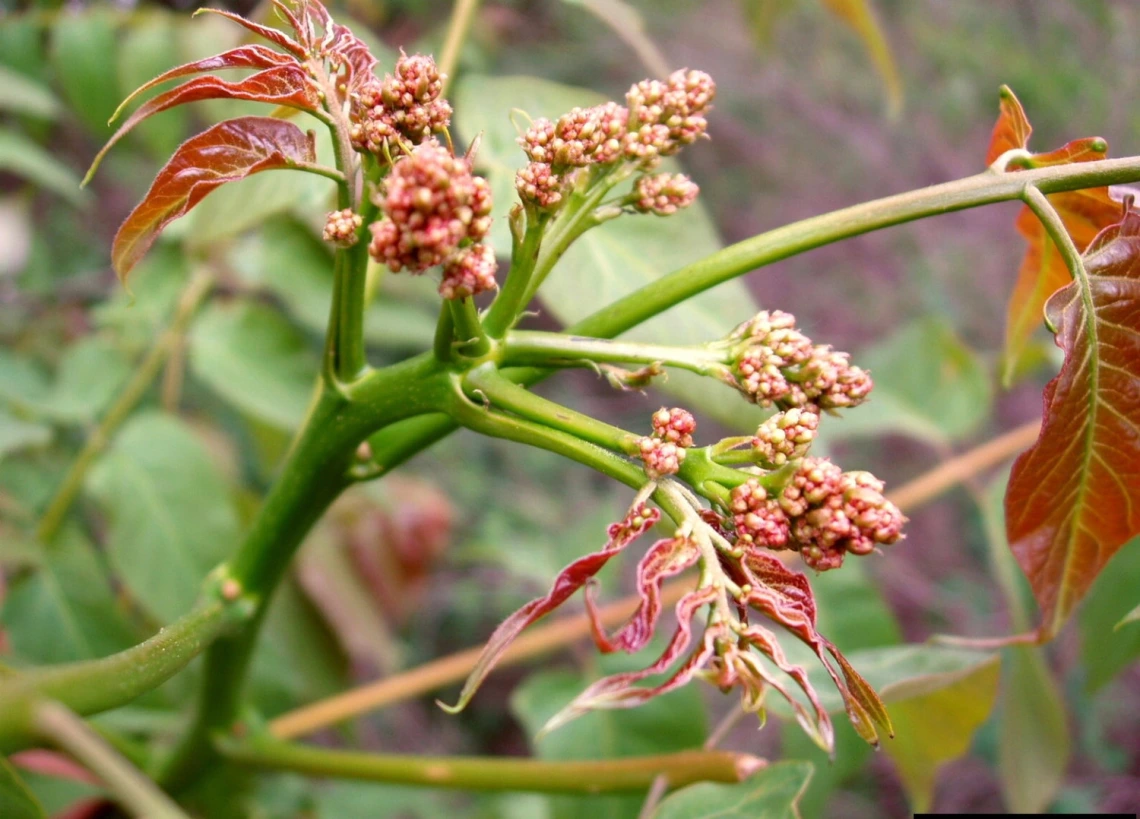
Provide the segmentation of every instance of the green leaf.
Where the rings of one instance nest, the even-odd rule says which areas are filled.
[[[294,429],[305,416],[320,363],[304,337],[285,319],[268,306],[246,302],[211,306],[197,319],[190,336],[190,362],[195,376],[240,410],[284,430]]]
[[[1140,539],[1135,539],[1117,553],[1094,583],[1080,611],[1078,622],[1082,641],[1081,656],[1087,690],[1094,693],[1113,679],[1140,656],[1140,629],[1126,625],[1136,617],[1137,578],[1140,577]]]
[[[281,299],[291,316],[308,329],[322,334],[327,326],[333,287],[333,259],[327,246],[298,221],[288,217],[273,217],[261,229],[240,243],[232,255],[234,266],[250,283],[266,286]],[[394,303],[383,299],[366,307],[364,332],[366,341],[392,347],[421,349],[431,344],[435,329],[438,297],[429,311],[418,304]]]
[[[31,447],[42,447],[51,440],[52,434],[51,428],[44,425],[19,419],[0,409],[0,462],[7,454]]]
[[[106,339],[96,336],[89,336],[67,349],[62,357],[51,392],[43,399],[42,408],[45,414],[55,420],[67,423],[88,422],[97,418],[116,396],[131,374],[130,364],[116,346]]]
[[[75,206],[80,206],[90,201],[90,195],[80,188],[80,177],[48,152],[26,137],[12,130],[0,129],[0,171],[7,171],[60,196]]]
[[[0,756],[0,815],[8,819],[46,819],[47,815],[42,806],[8,761]]]
[[[49,89],[31,79],[21,72],[0,65],[0,110],[44,119],[55,119],[60,113],[61,103]]]
[[[76,526],[65,525],[50,545],[41,550],[36,568],[13,582],[5,598],[1,617],[14,654],[22,662],[46,664],[96,658],[121,650],[137,642],[134,632],[125,621],[107,580],[107,574],[91,544]]]
[[[77,12],[62,10],[53,30],[50,55],[57,81],[70,108],[95,136],[102,137],[109,134],[108,122],[119,101],[119,90],[114,71],[109,71],[108,66],[117,51],[115,15],[106,10],[95,9]]]
[[[175,27],[171,16],[163,14],[147,15],[137,25],[131,25],[121,37],[117,54],[117,74],[120,98],[125,98],[137,88],[179,63]],[[164,112],[162,116],[140,123],[135,129],[138,136],[156,158],[162,161],[172,154],[185,137],[189,123],[189,112],[181,107]]]
[[[939,691],[995,660],[996,653],[927,644],[909,644],[857,650],[846,655],[849,662],[876,689],[887,704]],[[796,643],[788,642],[784,645],[785,652],[792,661],[802,664],[808,669],[810,681],[818,692],[820,700],[830,714],[844,713],[843,700],[825,672],[808,649]],[[771,699],[771,710],[790,717],[790,708],[779,699]]]
[[[700,747],[706,735],[706,720],[699,690],[693,685],[653,700],[635,709],[598,711],[590,713],[541,738],[534,746],[538,757],[551,760],[602,759],[636,755],[664,753]],[[531,675],[516,690],[511,700],[511,709],[532,738],[552,716],[567,704],[590,683],[580,672],[566,671],[541,671]],[[551,799],[556,817],[589,816],[593,819],[620,819],[636,815],[643,796],[559,797]],[[600,660],[600,673],[607,674],[642,666],[636,657],[612,656]]]
[[[892,759],[907,791],[914,812],[930,811],[938,771],[945,764],[965,754],[976,730],[987,720],[997,698],[1000,673],[1000,657],[994,654],[989,660],[955,674],[944,674],[936,687],[915,682],[900,684],[894,690],[889,709],[896,737],[883,743],[883,748]],[[913,696],[902,695],[911,685],[917,693]],[[891,696],[890,686],[884,692],[885,697]]]
[[[191,609],[205,575],[229,554],[238,536],[237,518],[224,481],[202,442],[182,420],[150,411],[132,418],[88,477],[87,485],[107,512],[110,524],[107,541],[109,559],[133,597],[158,621],[169,622]]]
[[[845,413],[841,421],[824,424],[824,434],[831,440],[857,436],[902,432],[916,438],[944,445],[971,435],[988,416],[992,400],[992,390],[988,373],[976,354],[961,342],[951,326],[939,317],[927,317],[908,324],[884,341],[854,357],[856,364],[871,371],[875,384],[870,401],[857,412]]]
[[[1001,712],[999,729],[998,768],[1005,802],[1012,813],[1039,814],[1047,808],[1064,782],[1071,751],[1071,743],[1062,693],[1044,661],[1041,648],[1016,645],[1006,650],[1006,671],[1002,683]]]
[[[652,815],[653,819],[799,819],[798,802],[812,776],[813,767],[809,762],[789,761],[772,765],[739,784],[731,785],[704,783],[689,786],[664,799]]]

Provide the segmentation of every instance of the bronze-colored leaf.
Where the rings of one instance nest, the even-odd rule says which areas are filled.
[[[112,251],[113,266],[123,280],[168,223],[189,211],[211,191],[223,184],[241,179],[261,171],[287,168],[299,163],[313,163],[316,158],[311,138],[291,123],[268,117],[244,117],[223,122],[186,141],[160,171],[146,196],[127,218],[115,236]]]
[[[1011,548],[1028,577],[1043,614],[1040,636],[1044,639],[1055,634],[1107,562],[1126,541],[1140,533],[1140,212],[1128,211],[1121,222],[1104,230],[1092,241],[1085,256],[1087,284],[1074,280],[1049,298],[1045,312],[1066,358],[1059,375],[1045,388],[1043,425],[1037,442],[1015,462],[1005,501],[1007,533]]]
[[[1062,258],[1032,212],[1027,207],[1019,214],[1016,227],[1028,244],[1007,309],[1006,333],[1003,378],[1008,383],[1029,346],[1029,338],[1041,324],[1045,303],[1049,296],[1068,283],[1071,278]],[[1051,195],[1049,199],[1060,215],[1078,250],[1084,250],[1100,230],[1112,224],[1119,218],[1120,206],[1111,198],[1107,186]],[[1026,149],[1032,129],[1018,99],[1008,87],[1002,87],[1000,113],[992,134],[986,162],[990,164],[1009,149]],[[1071,141],[1055,151],[1013,160],[1008,167],[1009,171],[1104,159],[1107,153],[1107,143],[1098,136]]]
[[[187,103],[213,99],[228,99],[249,100],[314,112],[319,109],[320,101],[317,90],[303,67],[293,62],[272,66],[234,83],[212,76],[197,77],[152,98],[132,113],[98,153],[88,171],[85,182],[90,179],[109,150],[139,123],[156,113]]]

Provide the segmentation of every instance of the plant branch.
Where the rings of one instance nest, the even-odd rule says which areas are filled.
[[[527,791],[549,793],[603,793],[645,790],[659,774],[666,777],[673,788],[701,781],[740,782],[765,764],[755,756],[723,751],[687,751],[669,754],[590,761],[550,761],[519,758],[441,757],[372,754],[310,747],[264,737],[245,741],[223,741],[220,747],[225,758],[238,763],[273,770],[288,770],[312,776],[346,778],[443,788],[491,791]]]
[[[656,363],[688,370],[704,376],[714,375],[718,369],[723,369],[722,357],[712,351],[699,347],[681,347],[673,345],[615,341],[608,339],[539,331],[512,331],[504,337],[503,366],[524,365],[551,367],[597,362],[650,365]]]
[[[81,488],[88,470],[110,441],[114,434],[146,393],[172,351],[178,347],[190,321],[213,285],[214,279],[212,272],[205,268],[198,268],[181,294],[169,324],[137,366],[133,375],[108,410],[99,425],[91,432],[45,510],[36,528],[36,539],[43,544],[48,544],[53,539]]]
[[[469,297],[461,299],[446,300],[451,312],[455,338],[461,352],[471,358],[478,358],[490,351],[491,345],[479,316],[474,301]]]
[[[456,0],[453,6],[446,37],[438,64],[439,70],[443,77],[441,95],[446,94],[448,86],[458,64],[459,56],[471,26],[476,11],[479,5],[479,0]]]
[[[989,171],[965,178],[864,203],[796,222],[741,241],[647,284],[598,311],[569,329],[577,334],[606,337],[615,336],[716,285],[763,266],[836,241],[918,219],[998,202],[1022,199],[1027,186],[1037,187],[1043,194],[1140,181],[1140,156],[1001,173]]]
[[[463,381],[465,393],[486,401],[486,410],[505,410],[545,427],[562,431],[578,439],[589,442],[613,452],[631,456],[636,453],[639,436],[539,396],[501,375],[492,364],[483,364],[465,374]],[[641,484],[649,480],[642,473]]]
[[[73,712],[56,702],[45,702],[36,709],[35,723],[43,737],[68,753],[100,778],[112,793],[117,796],[121,806],[140,819],[188,819],[187,815],[147,777],[122,756]]]
[[[159,685],[180,670],[226,630],[250,617],[251,607],[245,598],[223,599],[217,587],[200,606],[140,644],[114,655],[100,659],[39,668],[0,677],[0,752],[7,752],[28,746],[36,736],[35,709],[45,700],[55,700],[79,714],[93,714],[123,705]]]
[[[514,234],[511,262],[503,287],[489,309],[484,319],[484,326],[488,334],[499,339],[517,320],[527,303],[527,293],[537,262],[546,223],[545,218],[535,212],[533,218],[529,213],[525,216],[526,226],[521,239]]]
[[[378,710],[464,680],[475,666],[483,652],[480,646],[437,659],[413,669],[330,697],[284,714],[270,723],[270,731],[279,738],[295,738],[368,712]],[[1008,432],[934,468],[890,493],[888,497],[905,512],[913,511],[969,478],[1010,458],[1034,440],[1039,422],[1032,422]],[[590,635],[590,620],[585,614],[557,619],[524,632],[505,650],[497,667],[523,662],[547,655]],[[628,620],[639,604],[638,596],[632,595],[602,607],[599,620],[609,629]],[[664,585],[661,606],[666,608],[676,603],[689,589],[690,581],[683,578]]]

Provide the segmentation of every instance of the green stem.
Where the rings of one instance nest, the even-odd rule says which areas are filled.
[[[511,265],[502,288],[489,309],[484,319],[485,330],[492,338],[499,338],[515,323],[527,304],[527,293],[538,259],[546,221],[542,216],[536,214],[532,220],[528,214],[526,227],[521,240],[515,240],[512,250]]]
[[[529,279],[525,293],[521,301],[522,307],[530,303],[547,277],[574,241],[603,221],[596,217],[594,210],[609,192],[633,171],[629,168],[606,171],[606,175],[589,179],[585,193],[574,193],[551,225],[543,240],[533,273]]]
[[[455,300],[448,300],[454,328],[455,338],[463,355],[472,358],[480,358],[491,350],[490,341],[480,320],[476,306],[471,297]]]
[[[172,351],[177,347],[197,309],[212,287],[214,279],[211,272],[203,268],[195,272],[180,297],[169,325],[162,333],[136,368],[133,375],[97,427],[92,431],[45,510],[36,528],[36,536],[39,543],[48,544],[53,539],[78,493],[90,467],[131,412],[146,393]]]
[[[42,736],[68,753],[100,778],[128,811],[141,819],[188,819],[187,815],[147,777],[123,757],[75,714],[59,703],[46,702],[37,709],[35,722]]]
[[[242,685],[268,604],[301,541],[336,497],[352,482],[351,470],[358,445],[376,428],[443,407],[449,387],[433,357],[427,354],[370,373],[355,384],[338,391],[321,384],[309,415],[297,436],[278,477],[230,566],[231,576],[256,603],[256,614],[242,630],[217,642],[207,653],[196,719],[166,767],[162,780],[175,791],[191,783],[215,758],[210,736],[231,727],[240,709]]]
[[[505,410],[547,427],[565,432],[577,438],[618,453],[633,456],[638,450],[639,436],[581,413],[537,395],[500,374],[491,363],[487,363],[469,371],[463,378],[464,389],[467,394],[486,401],[490,409]],[[649,481],[643,474],[641,483]]]
[[[368,246],[368,224],[376,217],[377,209],[370,201],[362,207],[361,217],[364,221],[357,237],[357,241],[352,247],[339,249],[335,252],[333,293],[325,353],[325,376],[330,384],[348,384],[362,377],[368,369],[364,338],[364,315],[368,300],[367,290]]]
[[[1073,279],[1078,282],[1084,294],[1089,294],[1089,299],[1084,306],[1091,317],[1092,311],[1091,291],[1086,270],[1080,253],[1057,211],[1040,189],[1032,185],[1026,185],[1022,198],[1039,220],[1061,255]]]
[[[793,223],[737,243],[645,285],[569,328],[574,333],[603,337],[615,336],[710,288],[755,269],[835,241],[922,218],[998,202],[1020,199],[1029,184],[1046,193],[1052,193],[1140,181],[1140,157],[1124,158],[1054,166],[1000,174],[989,171],[966,178],[865,203]]]
[[[259,737],[246,742],[225,741],[221,752],[232,762],[272,770],[289,770],[312,776],[344,778],[466,790],[589,794],[645,790],[657,776],[664,776],[674,788],[701,781],[740,782],[764,765],[763,761],[750,755],[719,751],[687,751],[670,754],[591,761],[552,761],[506,758],[408,756],[331,750]]]
[[[554,367],[572,362],[609,362],[647,365],[657,363],[688,370],[704,376],[714,375],[725,367],[717,353],[698,347],[680,347],[670,345],[615,341],[607,339],[537,331],[512,331],[504,338],[503,355],[503,366],[530,365]]]
[[[449,414],[460,425],[489,436],[515,441],[551,451],[588,466],[631,487],[639,489],[649,481],[641,468],[608,449],[567,432],[521,418],[504,415],[493,409],[473,403],[463,392],[460,376],[456,376]]]
[[[458,64],[458,59],[475,14],[479,4],[479,0],[456,0],[453,7],[446,37],[438,64],[439,71],[443,76],[441,94],[445,94],[451,78]]]
[[[433,355],[439,362],[444,363],[450,361],[452,354],[452,343],[455,337],[453,314],[450,302],[446,300],[441,303],[439,315],[433,340]]]
[[[0,678],[0,752],[10,752],[26,746],[36,737],[35,710],[44,700],[55,700],[79,714],[92,714],[125,704],[156,687],[179,671],[227,629],[249,617],[252,608],[246,599],[224,600],[216,590],[197,608],[137,646],[106,658],[35,669]]]

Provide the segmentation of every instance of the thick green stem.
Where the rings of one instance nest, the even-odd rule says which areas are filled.
[[[147,777],[122,756],[80,718],[58,702],[46,702],[37,709],[36,724],[42,736],[72,756],[101,779],[116,797],[121,806],[140,819],[188,819],[187,815]]]
[[[688,370],[701,375],[713,375],[724,367],[721,357],[712,351],[697,347],[682,347],[660,344],[615,341],[608,339],[539,331],[512,331],[505,337],[502,355],[502,366],[521,365],[553,367],[590,362],[603,362],[648,365],[656,363]]]
[[[244,629],[217,642],[207,654],[196,720],[168,764],[163,779],[175,791],[193,781],[213,760],[212,734],[229,728],[239,713],[244,678],[268,604],[302,539],[337,496],[353,481],[350,472],[358,445],[372,430],[443,406],[448,387],[437,362],[428,354],[371,373],[352,386],[337,390],[321,385],[311,410],[286,459],[279,476],[230,565],[230,575],[256,604],[256,613]]]
[[[511,440],[551,451],[584,464],[631,487],[640,488],[649,481],[639,467],[608,449],[567,432],[521,418],[504,415],[493,408],[473,403],[462,390],[461,376],[456,375],[449,414],[462,426],[490,436]]]
[[[480,320],[476,306],[471,298],[467,297],[459,300],[450,300],[449,305],[453,323],[456,340],[463,355],[472,358],[479,358],[491,350],[490,341]]]
[[[527,295],[538,257],[546,222],[538,213],[532,218],[527,215],[527,223],[521,241],[516,237],[512,251],[511,264],[502,289],[490,307],[484,319],[484,328],[491,337],[499,338],[515,323],[527,304]]]
[[[210,290],[214,280],[212,272],[203,268],[196,271],[182,293],[170,323],[138,365],[133,375],[97,427],[92,431],[45,510],[36,528],[37,541],[48,544],[57,532],[80,489],[87,472],[117,430],[146,393],[172,351],[178,346],[189,322]]]
[[[183,668],[227,629],[249,617],[252,610],[249,600],[239,597],[233,600],[223,600],[215,585],[215,591],[197,608],[139,645],[106,658],[41,668],[0,678],[0,752],[10,752],[26,746],[37,737],[35,710],[43,701],[54,700],[80,714],[93,714],[123,705],[161,684]]]
[[[1020,199],[1028,184],[1048,193],[1140,181],[1140,156],[1002,173],[986,172],[966,178],[865,203],[793,223],[737,243],[645,285],[569,328],[578,334],[607,337],[621,333],[710,288],[755,269],[826,244],[917,219],[1003,201]]]
[[[330,750],[264,738],[244,742],[224,741],[221,752],[231,761],[268,770],[289,770],[312,776],[345,778],[467,790],[590,794],[644,790],[657,776],[664,776],[673,788],[701,781],[740,782],[766,764],[755,756],[721,751],[688,751],[671,754],[592,761],[561,762],[507,758],[405,756]]]
[[[556,429],[614,452],[632,455],[637,452],[639,436],[581,413],[537,395],[500,374],[492,364],[484,364],[468,372],[463,379],[465,392],[485,401],[488,409],[505,410],[550,428]],[[649,480],[643,476],[642,482]]]

